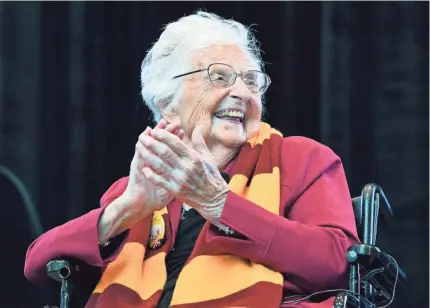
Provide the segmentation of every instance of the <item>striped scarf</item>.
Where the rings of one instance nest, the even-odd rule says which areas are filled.
[[[210,222],[206,222],[196,242],[192,252],[177,280],[170,306],[175,308],[226,307],[268,308],[279,307],[282,295],[283,275],[262,265],[234,255],[211,255],[211,242],[206,240],[207,232],[213,232]],[[167,276],[165,260],[172,243],[171,232],[167,208],[154,213],[152,217],[145,218],[131,228],[128,238],[117,258],[107,266],[86,307],[91,308],[107,308],[156,307],[161,295]],[[259,132],[242,146],[229,183],[230,191],[240,195],[271,212],[279,215],[280,203],[280,179],[279,160],[282,135],[265,123],[261,123]],[[151,228],[157,219],[163,219],[165,223],[165,242],[157,249],[149,249]],[[225,240],[224,236],[218,236],[217,241]]]

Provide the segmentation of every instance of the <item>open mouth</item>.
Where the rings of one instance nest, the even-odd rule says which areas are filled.
[[[220,119],[229,121],[237,123],[242,123],[244,119],[244,114],[242,111],[232,110],[223,110],[225,111],[221,111],[214,113],[214,116]]]

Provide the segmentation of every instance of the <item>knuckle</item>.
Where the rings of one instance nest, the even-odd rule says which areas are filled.
[[[148,152],[145,148],[141,148],[140,151],[140,152],[142,156],[142,157],[147,158],[149,157]]]
[[[193,164],[193,165],[197,165],[201,163],[201,160],[199,155],[195,153],[192,153],[190,156],[191,160]]]
[[[172,135],[172,141],[176,142],[174,143],[179,143],[181,141],[179,137],[175,134],[176,135]]]
[[[160,130],[158,135],[160,140],[164,141],[168,138],[165,137],[168,137],[167,132],[167,131],[163,129],[161,130]]]
[[[141,133],[138,137],[138,141],[143,142],[146,136],[146,134],[145,133]]]
[[[196,169],[194,165],[189,165],[185,167],[185,172],[187,176],[192,176],[194,173],[195,175]]]
[[[159,151],[160,155],[161,156],[166,158],[170,156],[170,152],[168,148],[164,145],[162,146],[161,146]]]
[[[187,158],[187,159],[189,163],[194,165],[196,162],[196,156],[192,153],[188,155]]]
[[[181,190],[179,185],[175,183],[174,183],[172,184],[171,185],[171,189],[174,194],[178,194],[180,191]]]
[[[161,171],[163,170],[163,163],[158,159],[154,159],[154,163],[153,164],[156,169],[156,170]]]
[[[145,178],[150,179],[152,179],[153,175],[151,172],[146,172],[145,174]]]
[[[153,139],[151,138],[143,138],[145,139],[141,141],[145,143],[144,144],[150,147],[154,146],[153,145]]]
[[[193,162],[194,172],[201,172],[203,169],[203,164],[201,160],[199,159],[195,159]]]
[[[177,180],[178,184],[182,190],[183,187],[184,188],[187,182],[187,178],[188,178],[186,174],[181,172],[181,173],[177,175]]]
[[[163,174],[167,174],[168,172],[168,166],[166,164],[162,163],[160,167],[160,169]]]
[[[179,191],[182,191],[186,189],[187,187],[187,183],[186,182],[183,182],[179,183]]]

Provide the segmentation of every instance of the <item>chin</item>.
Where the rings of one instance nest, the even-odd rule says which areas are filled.
[[[246,142],[247,138],[247,126],[245,123],[237,124],[225,123],[224,121],[223,125],[216,125],[212,126],[212,136],[214,137],[213,142],[217,143],[229,148],[238,148],[242,146]]]
[[[238,148],[242,146],[246,141],[246,135],[244,134],[237,134],[230,132],[232,133],[227,133],[221,134],[217,136],[218,141],[224,145],[225,146],[231,148]]]
[[[223,140],[221,141],[226,147],[231,148],[240,148],[246,141],[246,139],[238,139],[234,140]]]

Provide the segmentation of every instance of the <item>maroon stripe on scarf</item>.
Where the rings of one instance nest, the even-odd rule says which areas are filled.
[[[268,282],[259,282],[254,285],[242,291],[235,293],[223,298],[219,299],[206,301],[197,303],[187,304],[172,305],[171,308],[215,308],[226,307],[237,308],[241,307],[252,308],[279,308],[280,304],[280,299],[282,296],[282,286],[273,284]],[[198,292],[198,288],[196,288],[196,292]]]
[[[242,147],[239,153],[236,164],[232,173],[232,175],[239,174],[246,176],[249,180],[251,177],[260,153],[262,146],[261,144],[257,144],[252,149],[249,143],[245,143]]]
[[[274,167],[279,167],[282,140],[283,138],[276,134],[272,134],[270,139],[264,140],[261,149],[259,157],[255,168],[253,176],[258,175],[256,174],[272,173]]]
[[[138,294],[134,291],[122,285],[118,284],[112,284],[106,289],[104,293],[100,294],[97,293],[92,295],[84,308],[152,308],[156,307],[162,292],[161,290],[158,291],[152,296],[146,300],[142,300]]]

